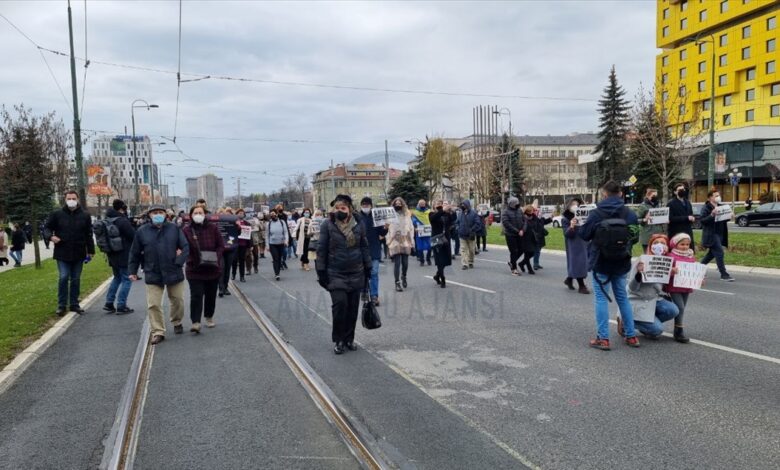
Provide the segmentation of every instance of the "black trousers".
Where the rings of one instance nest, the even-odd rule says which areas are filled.
[[[533,270],[531,262],[533,258],[535,252],[531,251],[529,252],[523,252],[524,256],[522,261],[520,262],[520,266],[525,266],[528,271],[528,272],[532,272]]]
[[[481,241],[482,247],[482,251],[486,251],[486,242],[487,238],[486,235],[477,235],[476,240],[476,246],[479,250],[480,243]]]
[[[522,254],[521,241],[523,240],[519,237],[511,236],[507,236],[506,241],[510,254],[510,263],[513,270],[517,268],[517,262]]]
[[[190,316],[192,323],[200,323],[202,314],[207,318],[212,318],[215,312],[215,307],[218,288],[220,279],[206,280],[198,280],[188,279],[190,290]]]
[[[277,277],[280,273],[283,254],[286,250],[285,244],[270,244],[269,247],[273,262],[272,261],[274,273]]]
[[[236,250],[227,250],[223,252],[223,270],[221,282],[219,287],[222,292],[226,292],[228,289],[228,283],[230,279],[230,274],[233,261],[236,255]]]
[[[247,254],[248,246],[239,246],[237,250],[237,255],[233,257],[232,268],[232,274],[235,278],[237,268],[241,277],[245,277],[245,262]]]
[[[394,277],[396,282],[399,282],[399,275],[401,275],[405,278],[407,274],[408,266],[408,261],[409,255],[403,254],[398,254],[394,256],[393,255],[392,259],[394,263]]]
[[[330,293],[332,301],[332,338],[333,343],[340,342],[352,342],[354,338],[357,319],[360,306],[360,291],[332,290]]]
[[[303,251],[301,256],[300,257],[300,262],[303,264],[308,264],[309,262],[308,254],[309,250],[310,239],[309,237],[305,237],[303,243]]]

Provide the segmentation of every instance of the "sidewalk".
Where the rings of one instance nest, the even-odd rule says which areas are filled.
[[[23,253],[22,265],[27,265],[34,264],[35,260],[34,247],[32,244],[26,244]],[[50,259],[53,255],[53,250],[54,244],[50,243],[50,249],[47,250],[43,241],[39,241],[38,243],[40,251],[41,260]],[[9,264],[0,267],[0,273],[14,268],[14,261],[11,257],[9,252]]]

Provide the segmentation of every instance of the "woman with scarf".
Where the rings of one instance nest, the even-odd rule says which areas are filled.
[[[396,291],[401,293],[407,286],[407,282],[406,278],[408,267],[408,258],[414,245],[414,227],[410,213],[405,202],[402,198],[398,197],[392,201],[391,206],[395,209],[397,218],[391,222],[386,226],[388,230],[386,236],[389,254],[394,264],[394,272]]]
[[[523,227],[521,230],[521,247],[523,254],[523,258],[519,264],[521,271],[534,275],[535,271],[531,263],[535,253],[539,245],[539,239],[542,235],[541,232],[544,228],[542,223],[535,214],[535,209],[533,205],[529,204],[524,207]]]
[[[416,231],[415,244],[415,249],[420,266],[424,266],[425,260],[430,267],[431,263],[431,235],[430,228],[431,224],[429,219],[430,211],[427,207],[427,203],[424,199],[420,199],[416,208],[412,212],[412,221]]]
[[[453,216],[444,211],[443,201],[440,200],[435,202],[435,212],[430,215],[431,231],[431,242],[434,259],[437,269],[434,279],[441,288],[446,288],[446,280],[444,274],[444,267],[452,265],[450,238],[451,228],[453,224]]]
[[[249,222],[245,220],[245,213],[244,209],[238,209],[236,213],[237,219],[235,223],[239,234],[237,242],[238,244],[237,254],[234,256],[232,266],[232,279],[235,280],[237,269],[239,272],[240,282],[245,282],[246,257],[251,245],[251,230],[249,238],[241,238],[242,227],[251,227]]]
[[[302,216],[298,218],[294,232],[294,237],[297,241],[296,247],[296,251],[301,263],[301,269],[305,271],[309,271],[309,258],[308,258],[310,239],[309,232],[312,222],[311,215],[311,209],[305,207],[302,212]]]
[[[371,273],[371,260],[364,225],[360,223],[353,210],[351,197],[339,194],[331,204],[332,210],[320,228],[316,265],[319,285],[330,292],[332,303],[332,340],[335,344],[334,353],[338,355],[342,354],[347,350],[353,351],[357,349],[354,343],[355,328],[359,311],[361,294],[365,289]]]
[[[669,256],[674,260],[672,272],[670,279],[664,290],[670,295],[672,300],[679,310],[679,314],[675,317],[673,337],[675,341],[682,343],[687,343],[691,340],[684,334],[683,323],[683,317],[687,304],[689,296],[693,289],[674,286],[674,275],[678,272],[677,264],[683,262],[692,263],[696,262],[694,252],[691,246],[692,242],[691,238],[687,233],[681,232],[672,237],[670,243],[671,250]]]
[[[190,289],[190,313],[192,325],[190,331],[197,334],[201,332],[201,315],[205,316],[207,326],[212,329],[215,325],[213,318],[214,317],[217,292],[219,287],[223,259],[224,241],[216,224],[207,220],[204,206],[195,205],[190,210],[190,223],[184,226],[183,232],[191,248],[185,269],[186,278]],[[217,265],[202,264],[201,252],[216,252]]]
[[[577,235],[577,229],[576,222],[572,224],[577,208],[585,203],[579,198],[573,198],[567,202],[565,210],[562,215],[561,224],[565,240],[565,248],[567,264],[567,276],[563,283],[571,290],[575,290],[572,280],[577,279],[580,294],[591,294],[585,283],[585,279],[588,275],[588,243]]]

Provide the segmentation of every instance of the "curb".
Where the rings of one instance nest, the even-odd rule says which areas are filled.
[[[16,356],[11,363],[4,367],[0,373],[0,394],[6,391],[23,372],[55,342],[75,321],[79,315],[73,312],[69,312],[44,333],[41,337]],[[101,297],[110,284],[112,277],[109,277],[82,301],[82,308],[88,308],[97,298]]]
[[[728,271],[731,272],[753,274],[780,277],[780,269],[744,266],[738,265],[728,265]],[[559,256],[565,256],[566,251],[560,250],[543,249],[543,248],[541,253]],[[487,246],[492,249],[507,250],[506,246],[500,245],[488,244]],[[717,266],[710,264],[708,266],[708,270],[713,270],[717,271]]]

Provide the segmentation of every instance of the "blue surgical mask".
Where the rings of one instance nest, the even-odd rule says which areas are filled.
[[[152,223],[158,225],[162,224],[165,220],[165,215],[163,214],[153,214],[151,217]]]

